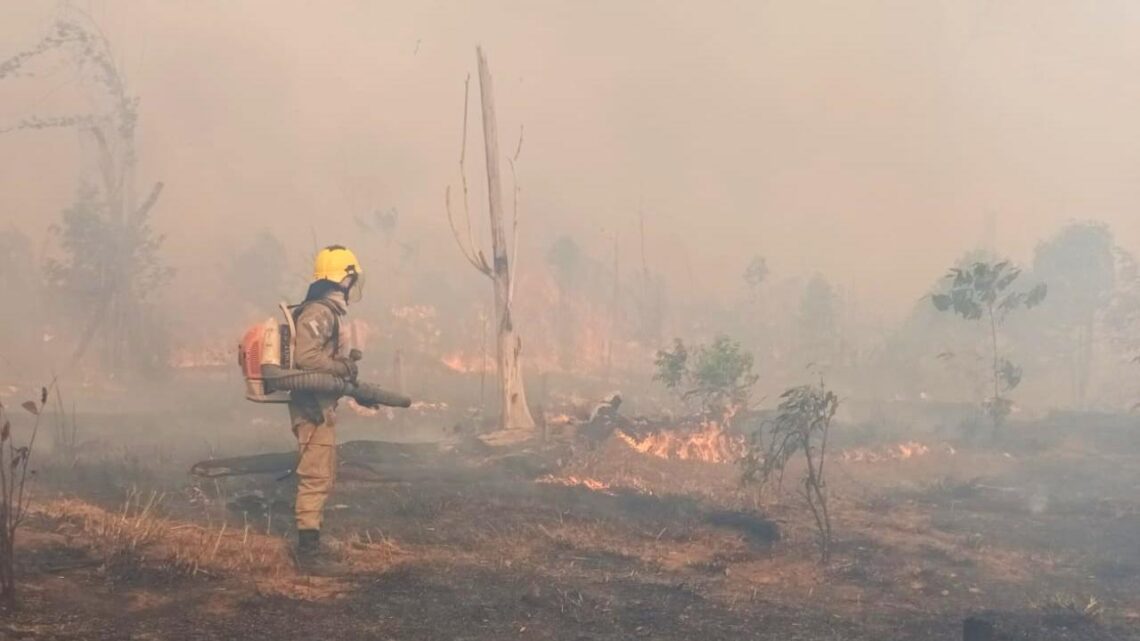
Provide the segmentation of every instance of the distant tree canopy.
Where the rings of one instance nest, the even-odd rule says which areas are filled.
[[[979,381],[977,370],[989,371],[988,358],[979,352],[979,337],[974,328],[967,324],[956,322],[950,315],[942,313],[925,296],[916,301],[909,314],[902,324],[889,330],[886,344],[879,358],[879,367],[889,374],[891,387],[913,397],[937,388],[945,394],[967,398],[977,398],[984,394],[987,385]],[[965,269],[978,262],[996,262],[994,254],[986,249],[976,248],[963,253],[954,262],[954,268]],[[945,289],[945,274],[931,282],[926,292],[939,293]]]
[[[282,298],[291,298],[286,291],[285,277],[288,272],[287,256],[283,245],[278,238],[267,230],[259,233],[233,257],[228,270],[228,280],[235,292],[245,300],[263,306],[271,305]]]
[[[1113,343],[1124,350],[1126,357],[1140,363],[1140,264],[1133,255],[1119,248],[1116,253],[1116,285],[1112,299],[1106,311],[1105,321]]]
[[[1070,323],[1081,324],[1089,322],[1110,300],[1115,282],[1116,266],[1113,235],[1108,226],[1098,222],[1082,222],[1068,225],[1051,238],[1036,247],[1033,264],[1033,273],[1036,278],[1049,284],[1049,298],[1043,304],[1043,310]]]
[[[571,237],[564,235],[557,238],[551,245],[547,252],[546,257],[547,262],[559,287],[565,290],[574,289],[579,283],[584,261],[582,251],[577,242]]]
[[[14,295],[23,295],[37,289],[40,282],[39,269],[33,252],[31,239],[17,228],[10,226],[0,232],[0,287]]]
[[[63,211],[60,223],[49,228],[59,245],[60,256],[46,259],[44,266],[48,289],[59,296],[69,315],[88,324],[88,331],[80,340],[80,353],[99,325],[99,316],[91,316],[93,310],[105,309],[104,363],[114,369],[127,366],[152,370],[161,367],[165,342],[165,327],[150,304],[156,291],[168,283],[173,275],[173,269],[164,264],[159,253],[164,238],[152,231],[145,218],[139,218],[126,225],[114,212],[102,192],[87,185],[81,185],[74,203]]]
[[[823,330],[830,330],[834,324],[836,311],[835,307],[836,303],[834,288],[821,276],[817,273],[807,282],[801,302],[799,315],[801,320],[813,325]]]
[[[376,232],[380,233],[386,243],[390,244],[394,239],[399,221],[399,212],[394,206],[385,210],[375,209],[365,216],[355,215],[354,221],[359,229],[366,234]]]
[[[762,256],[757,255],[752,258],[748,264],[743,274],[743,279],[749,290],[754,295],[757,293],[761,286],[766,282],[769,275],[769,269],[766,259]]]
[[[0,305],[0,322],[5,330],[0,333],[0,368],[13,366],[13,356],[18,355],[33,361],[35,348],[42,344],[36,330],[44,320],[41,316],[43,310],[41,305],[42,273],[34,253],[31,239],[19,229],[10,226],[0,231],[0,288],[9,302],[19,300],[19,304]]]
[[[62,213],[61,224],[51,226],[51,232],[57,237],[63,253],[63,258],[49,258],[46,263],[48,285],[64,295],[79,309],[89,308],[116,289],[135,301],[146,301],[156,288],[168,282],[173,273],[172,269],[163,265],[157,253],[164,238],[153,233],[145,221],[128,228],[118,224],[108,214],[106,202],[94,188],[83,184],[79,190],[76,201]]]
[[[1049,283],[1050,292],[1039,319],[1049,331],[1040,339],[1053,344],[1052,352],[1061,356],[1069,373],[1074,401],[1079,406],[1084,404],[1092,369],[1096,329],[1100,319],[1112,300],[1116,277],[1116,255],[1113,234],[1106,225],[1094,221],[1069,224],[1048,240],[1038,245],[1034,256],[1033,271],[1035,277]]]
[[[807,283],[800,301],[797,322],[803,358],[812,363],[822,364],[831,360],[835,352],[838,327],[838,298],[834,289],[821,275],[816,274]]]

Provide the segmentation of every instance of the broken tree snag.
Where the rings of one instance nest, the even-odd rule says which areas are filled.
[[[485,150],[493,260],[491,277],[493,282],[497,341],[496,347],[501,397],[500,429],[517,429],[534,430],[535,423],[527,405],[520,358],[522,343],[514,328],[512,317],[512,272],[503,221],[503,210],[500,177],[498,142],[491,75],[482,48],[477,46],[477,60],[479,77]]]

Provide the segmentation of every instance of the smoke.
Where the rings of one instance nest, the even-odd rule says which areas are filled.
[[[457,184],[464,79],[474,68],[474,44],[486,47],[494,75],[502,147],[513,150],[519,142],[520,300],[538,300],[522,318],[536,327],[549,295],[548,252],[557,239],[571,237],[602,270],[593,287],[616,290],[618,299],[649,298],[637,278],[662,278],[672,311],[665,332],[730,330],[744,270],[754,256],[763,256],[771,272],[767,306],[802,307],[803,284],[817,273],[841,302],[835,322],[873,337],[904,320],[944,269],[970,248],[987,247],[1029,265],[1034,247],[1068,220],[1094,218],[1108,223],[1122,248],[1140,249],[1136,160],[1140,152],[1136,42],[1140,15],[1130,3],[903,2],[635,3],[344,4],[90,1],[83,7],[108,35],[139,104],[139,187],[161,179],[167,186],[153,217],[175,282],[163,295],[171,325],[195,341],[229,341],[234,326],[261,316],[236,294],[262,282],[233,270],[261,247],[280,245],[283,276],[272,295],[300,297],[313,247],[337,241],[355,245],[372,274],[367,313],[381,323],[390,305],[432,304],[448,317],[485,312],[481,278],[462,261],[444,221],[443,188]],[[74,131],[13,131],[0,136],[0,192],[5,194],[5,219],[35,243],[36,261],[58,251],[44,231],[72,201],[78,179],[92,171],[91,150]],[[86,108],[91,100],[64,58],[35,67],[35,76],[0,81],[0,127],[30,115],[62,115]],[[0,53],[22,51],[48,29],[59,8],[46,0],[0,8]],[[481,141],[474,95],[467,161],[476,240],[486,243]],[[440,350],[472,352],[478,331],[442,324]],[[581,320],[600,327],[629,325],[643,301],[627,303],[618,317]],[[700,306],[725,312],[715,320],[686,320],[687,311]],[[370,224],[378,211],[399,213],[387,233]],[[836,349],[869,351],[852,340]]]

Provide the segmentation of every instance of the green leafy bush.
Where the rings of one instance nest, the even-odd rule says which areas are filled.
[[[709,345],[699,344],[690,350],[683,340],[676,338],[672,350],[661,350],[657,352],[655,364],[657,369],[654,380],[662,382],[667,388],[678,392],[682,400],[696,402],[709,414],[718,415],[747,405],[752,387],[759,377],[753,372],[754,360],[752,354],[743,349],[739,343],[724,335],[719,335]]]

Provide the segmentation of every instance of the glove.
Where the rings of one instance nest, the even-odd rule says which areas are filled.
[[[354,362],[362,360],[363,356],[362,352],[358,349],[354,348],[350,350],[350,351],[348,356],[349,360]]]
[[[337,365],[339,365],[338,371],[333,373],[354,384],[357,382],[359,372],[357,362],[351,359],[341,358],[336,360]]]

